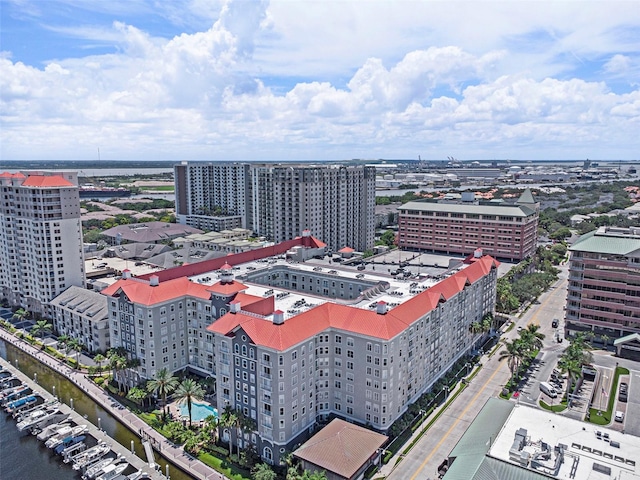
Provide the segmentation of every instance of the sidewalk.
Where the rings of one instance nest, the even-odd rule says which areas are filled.
[[[84,374],[73,369],[53,358],[44,351],[0,328],[0,337],[55,371],[66,377],[116,418],[131,431],[141,437],[150,438],[152,443],[165,458],[195,478],[205,480],[220,480],[228,478],[201,462],[184,451],[181,447],[177,447],[135,415],[108,395],[106,391],[99,387]]]

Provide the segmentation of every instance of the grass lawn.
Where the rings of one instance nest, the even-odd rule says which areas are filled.
[[[174,186],[168,185],[164,185],[166,186],[147,186],[143,187],[143,190],[148,191],[172,192],[174,191]]]
[[[250,473],[228,465],[227,462],[209,453],[202,453],[198,455],[198,459],[219,472],[223,474],[228,478],[234,480],[251,480]]]
[[[556,412],[560,412],[566,410],[567,406],[567,404],[566,400],[563,400],[560,404],[554,405],[549,405],[545,402],[541,400],[539,403],[542,408],[549,411]]]

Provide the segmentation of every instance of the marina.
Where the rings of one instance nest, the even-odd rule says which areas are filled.
[[[101,431],[96,440],[112,438],[113,445],[130,455],[131,450],[146,467],[145,472],[154,473],[153,478],[170,478],[174,480],[202,479],[211,480],[225,479],[223,475],[185,452],[181,447],[170,442],[148,426],[138,417],[109,396],[80,372],[74,371],[56,361],[40,350],[11,336],[8,332],[0,329],[0,370],[12,364],[11,371],[15,370],[20,380],[26,379],[28,385],[49,394],[48,398],[57,397],[63,405],[62,412],[76,411],[89,427],[89,434],[96,430]],[[0,464],[2,468],[1,475],[4,479],[5,470],[14,472],[13,478],[45,479],[50,477],[45,471],[52,467],[48,455],[38,459],[32,464],[17,464],[10,448],[0,447]],[[22,434],[17,432],[14,421],[9,418],[4,423],[0,422],[1,440],[12,446],[16,440],[22,442]],[[58,473],[55,478],[61,480],[77,478],[74,474]],[[154,457],[155,471],[143,459],[148,459],[150,455]],[[10,376],[0,373],[0,382]],[[59,472],[66,472],[69,468],[62,468]],[[37,474],[42,468],[43,476]]]
[[[114,457],[109,463],[104,464],[105,469],[108,465],[113,465],[114,459],[120,459],[116,468],[110,468],[97,477],[106,480],[126,480],[128,476],[118,477],[129,469],[129,475],[135,474],[137,478],[147,478],[157,480],[165,478],[160,472],[154,470],[143,460],[110,437],[105,432],[89,422],[70,406],[60,402],[50,393],[36,385],[34,381],[19,371],[4,359],[0,357],[0,366],[4,369],[10,371],[24,384],[29,386],[43,400],[41,404],[16,416],[22,419],[19,423],[23,432],[29,431],[39,424],[47,421],[46,416],[61,415],[63,419],[61,423],[50,425],[44,429],[34,429],[33,433],[38,435],[46,431],[45,436],[51,434],[42,445],[58,454],[68,470],[83,473],[91,466],[100,461],[109,453]],[[95,445],[87,447],[88,438]],[[63,422],[73,422],[75,426],[71,426]],[[40,439],[33,435],[36,440]]]

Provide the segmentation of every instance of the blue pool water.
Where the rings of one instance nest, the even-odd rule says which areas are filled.
[[[217,417],[218,415],[217,409],[208,404],[204,404],[193,402],[192,405],[192,421],[196,422],[202,420],[211,415]],[[180,415],[188,418],[189,416],[188,408],[186,403],[179,405]]]

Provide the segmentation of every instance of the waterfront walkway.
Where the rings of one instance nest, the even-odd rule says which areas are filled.
[[[13,345],[71,381],[133,432],[143,439],[148,439],[154,448],[172,463],[195,479],[208,480],[220,480],[228,478],[219,472],[203,463],[183,450],[180,446],[175,445],[114,399],[103,389],[98,386],[83,373],[74,369],[54,358],[36,346],[16,337],[0,327],[0,338]]]

